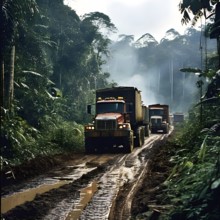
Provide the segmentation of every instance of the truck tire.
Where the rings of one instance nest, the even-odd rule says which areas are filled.
[[[145,127],[143,126],[141,130],[141,135],[142,143],[141,147],[144,143],[145,139]]]
[[[131,153],[133,151],[134,145],[134,139],[133,134],[134,133],[130,134],[130,137],[127,144],[125,146],[125,153]]]
[[[166,126],[163,131],[163,133],[167,134],[169,130],[168,127],[169,126]]]
[[[149,137],[150,133],[149,125],[146,125],[145,128],[145,137]]]
[[[144,126],[142,126],[138,128],[136,132],[135,147],[141,147],[143,145],[145,137],[145,130]]]

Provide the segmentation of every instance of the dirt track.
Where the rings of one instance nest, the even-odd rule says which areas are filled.
[[[155,190],[165,179],[170,166],[163,157],[167,152],[163,147],[168,135],[151,135],[151,137],[145,140],[145,145],[141,148],[137,148],[130,154],[111,154],[89,155],[78,155],[68,158],[62,166],[58,166],[45,174],[39,175],[34,178],[25,181],[18,184],[14,184],[9,187],[3,187],[2,206],[2,211],[4,219],[64,219],[68,220],[77,219],[128,219],[149,211],[155,214],[155,206],[158,210],[159,207],[152,203],[152,198],[158,194],[158,190]],[[64,161],[59,158],[59,162]],[[13,208],[16,204],[19,205]]]

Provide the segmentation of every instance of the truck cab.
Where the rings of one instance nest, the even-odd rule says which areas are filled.
[[[148,132],[149,124],[148,110],[146,106],[144,106],[141,97],[141,91],[134,87],[120,87],[105,88],[96,90],[96,102],[95,104],[96,110],[94,114],[94,118],[92,123],[85,125],[84,129],[85,141],[85,153],[91,153],[100,151],[115,152],[123,152],[130,153],[133,149],[134,145],[138,147],[144,145],[145,136],[150,133]],[[88,113],[92,113],[91,105],[87,106]]]
[[[163,133],[167,133],[168,131],[168,126],[167,122],[163,120],[162,116],[151,116],[150,120],[151,130],[152,133],[156,133],[162,131]]]
[[[118,97],[117,99],[113,97],[109,97],[104,99],[98,98],[96,105],[96,114],[94,120],[94,129],[101,130],[116,130],[118,126],[119,128],[123,127],[127,127],[129,126],[125,123],[130,121],[129,120],[129,115],[126,111],[126,107],[125,102],[122,97]],[[91,114],[91,110],[89,110],[88,113]],[[86,126],[85,129],[87,128]]]
[[[168,133],[169,129],[169,109],[168,105],[165,105],[155,104],[153,105],[149,105],[149,109],[150,125],[151,133],[155,133],[159,132]]]
[[[126,111],[126,104],[122,97],[107,97],[103,99],[99,97],[96,103],[96,114],[93,123],[85,126],[85,135],[86,139],[85,144],[86,152],[90,153],[90,152],[98,150],[105,147],[109,149],[112,148],[112,149],[123,148],[125,149],[125,152],[131,152],[133,148],[133,132],[130,125],[129,115]]]

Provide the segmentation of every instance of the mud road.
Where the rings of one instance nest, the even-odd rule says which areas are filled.
[[[132,202],[137,191],[147,174],[149,163],[159,145],[158,143],[165,140],[170,134],[154,134],[145,140],[144,146],[140,148],[135,148],[131,154],[109,154],[87,155],[83,154],[77,155],[71,160],[65,161],[62,166],[57,167],[51,171],[16,185],[6,186],[2,188],[1,205],[1,212],[3,219],[8,220],[13,219],[24,220],[28,219],[33,220],[41,219],[48,220],[74,220],[79,219],[84,220],[93,219],[97,220],[112,219],[130,219]]]

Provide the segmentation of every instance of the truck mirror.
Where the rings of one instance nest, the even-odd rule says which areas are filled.
[[[87,112],[88,114],[92,114],[92,109],[91,105],[87,105]]]
[[[126,113],[124,113],[124,123],[130,123],[130,114]]]

